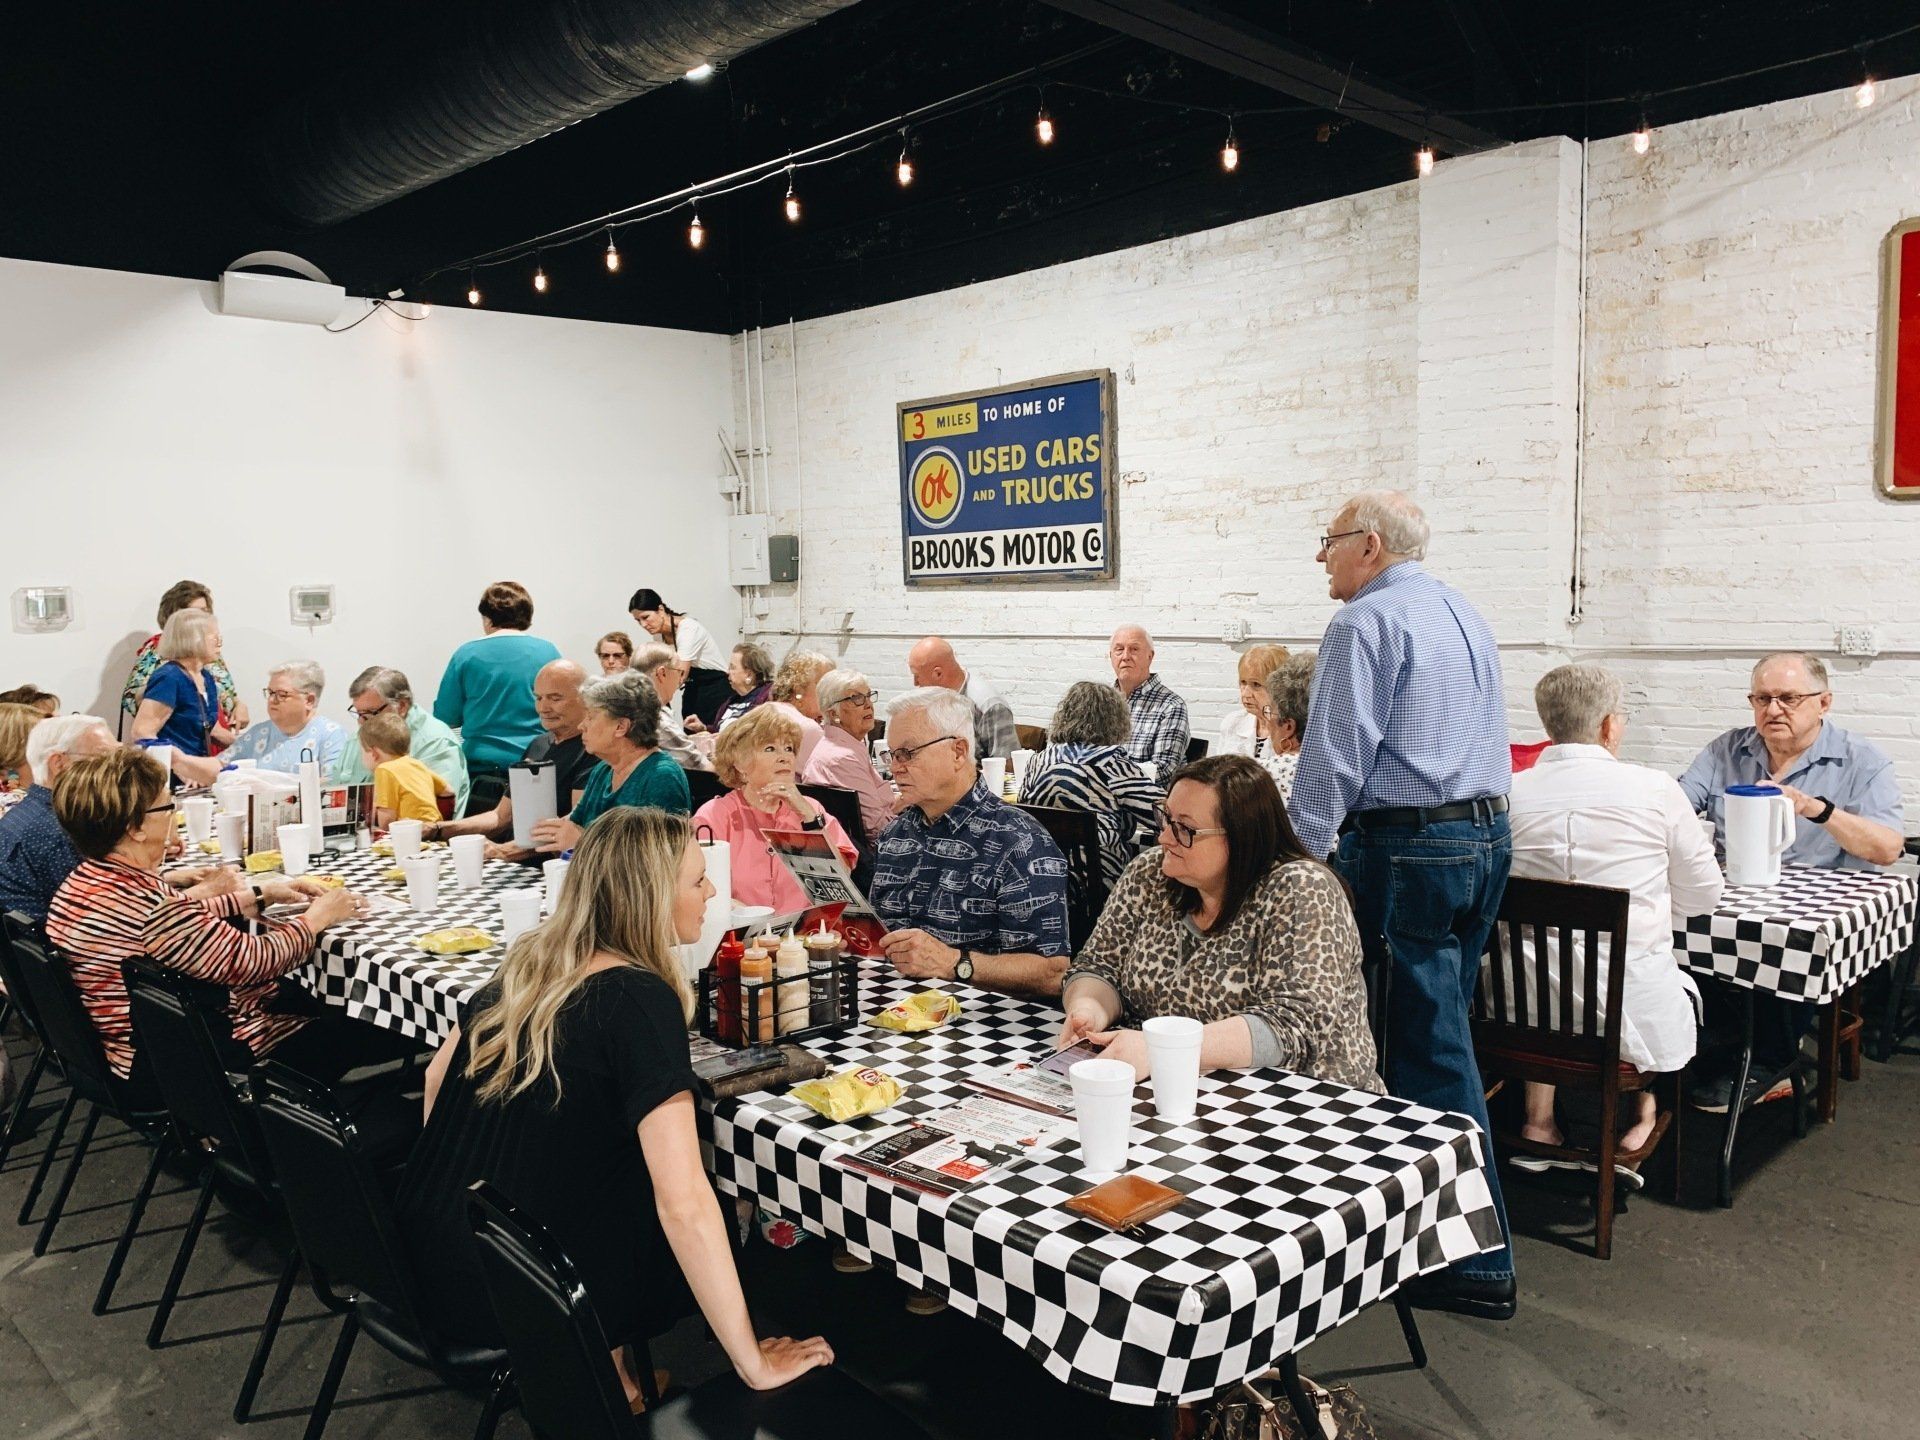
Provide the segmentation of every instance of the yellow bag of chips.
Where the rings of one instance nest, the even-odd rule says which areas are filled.
[[[333,889],[344,888],[345,884],[344,877],[334,874],[321,874],[305,877],[326,888]]]
[[[422,949],[435,955],[457,955],[475,953],[492,947],[496,943],[490,933],[476,927],[464,926],[443,929],[421,935],[414,942]]]
[[[896,1080],[873,1068],[860,1068],[796,1084],[788,1092],[818,1113],[833,1121],[845,1121],[863,1115],[875,1114],[893,1105],[903,1093],[903,1088]]]
[[[246,858],[245,868],[248,873],[260,873],[281,870],[284,862],[281,852],[276,850],[254,852]]]
[[[962,1008],[958,997],[943,991],[929,989],[889,1006],[870,1018],[868,1023],[877,1027],[903,1033],[923,1032],[937,1028],[960,1014]]]

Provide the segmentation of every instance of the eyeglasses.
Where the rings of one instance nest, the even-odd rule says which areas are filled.
[[[876,698],[874,692],[869,691],[843,695],[834,704],[852,703],[861,706],[872,707]]]
[[[389,709],[393,708],[393,702],[389,701],[373,709],[363,710],[350,704],[348,713],[363,721],[382,713]]]
[[[597,651],[597,658],[603,661],[628,658],[625,652],[616,650]]]
[[[151,807],[147,808],[143,813],[145,815],[174,812],[177,808],[177,804],[169,803],[164,805]]]
[[[1179,849],[1190,849],[1197,838],[1216,835],[1226,835],[1225,827],[1211,827],[1199,828],[1191,826],[1175,818],[1163,807],[1158,807],[1155,812],[1158,828],[1170,836]]]
[[[1755,710],[1764,711],[1776,705],[1788,712],[1794,711],[1805,702],[1827,692],[1808,692],[1804,693],[1784,693],[1776,694],[1754,693],[1746,696]]]
[[[291,700],[300,696],[306,692],[294,690],[263,689],[262,693],[267,700],[275,702]]]
[[[1319,549],[1324,552],[1330,550],[1333,544],[1340,539],[1370,533],[1364,529],[1357,529],[1333,534],[1319,536]]]
[[[948,741],[961,740],[961,736],[948,734],[940,736],[916,746],[906,747],[889,747],[889,760],[894,769],[904,764],[910,766],[915,763],[916,757],[933,746]]]

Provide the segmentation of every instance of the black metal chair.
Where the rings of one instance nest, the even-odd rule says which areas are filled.
[[[691,797],[692,810],[696,811],[708,801],[726,796],[728,788],[713,771],[687,770],[685,774]]]
[[[1186,763],[1191,763],[1206,756],[1209,751],[1209,742],[1204,739],[1194,737],[1189,740],[1185,757]]]
[[[46,1251],[103,1114],[154,1144],[154,1153],[132,1206],[127,1223],[96,1296],[96,1314],[105,1308],[160,1171],[173,1149],[166,1113],[141,1106],[129,1093],[127,1083],[114,1075],[63,956],[21,916],[12,913],[5,918],[14,968],[42,1028],[42,1040],[53,1049],[71,1090],[39,1168],[19,1223],[29,1223],[31,1203],[50,1169],[56,1151],[77,1106],[84,1100],[89,1112],[33,1244],[36,1257]]]
[[[1885,967],[1887,992],[1868,1045],[1868,1054],[1882,1064],[1890,1060],[1915,1019],[1907,1010],[1907,998],[1920,962],[1920,928],[1916,929],[1915,939]],[[1908,835],[1902,848],[1907,856],[1920,859],[1920,836]]]
[[[869,884],[874,867],[874,856],[871,839],[867,834],[857,792],[844,788],[812,784],[801,784],[801,793],[814,801],[839,822],[859,852],[859,858],[852,870],[854,881],[864,891]]]
[[[197,981],[146,961],[128,961],[123,966],[136,1035],[172,1117],[177,1142],[201,1151],[208,1161],[194,1212],[182,1237],[147,1334],[149,1349],[159,1344],[200,1236],[217,1181],[240,1186],[280,1214],[284,1209],[256,1117],[236,1087],[244,1081],[234,1070],[226,988]],[[302,1263],[296,1246],[284,1267],[271,1300],[233,1413],[236,1421],[245,1423]],[[250,1057],[239,1068],[251,1068]]]
[[[1068,865],[1069,945],[1077,950],[1091,934],[1110,893],[1101,869],[1096,819],[1092,812],[1059,807],[1021,804],[1017,807],[1042,825],[1060,849]]]
[[[883,1437],[887,1440],[925,1440],[925,1432],[836,1368],[817,1369],[776,1391],[754,1392],[729,1373],[662,1404],[650,1393],[645,1415],[632,1417],[611,1359],[611,1346],[579,1274],[550,1234],[483,1180],[469,1187],[468,1213],[478,1245],[484,1282],[507,1340],[518,1397],[529,1426],[541,1440],[763,1440],[841,1440],[847,1436]],[[650,1383],[651,1361],[638,1346],[642,1386]]]
[[[19,1016],[36,1045],[35,1056],[20,1086],[12,1109],[0,1134],[0,1170],[4,1168],[19,1137],[39,1085],[51,1069],[56,1080],[61,1080],[57,1058],[45,1041],[31,998],[15,963],[11,943],[11,934],[16,927],[35,934],[40,928],[25,916],[14,913],[7,916],[4,924],[0,924],[0,985],[4,985],[8,995],[7,1008]],[[29,1191],[20,1222],[24,1224],[40,1189],[37,1182]]]
[[[343,1320],[305,1431],[306,1440],[320,1440],[356,1339],[362,1329],[388,1351],[462,1388],[489,1387],[474,1440],[490,1440],[512,1390],[503,1350],[444,1343],[424,1318],[417,1287],[387,1198],[357,1126],[340,1112],[329,1090],[270,1060],[252,1071],[250,1092],[275,1175],[317,1299]]]

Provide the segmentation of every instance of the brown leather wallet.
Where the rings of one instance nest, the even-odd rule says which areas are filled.
[[[1065,1201],[1064,1207],[1098,1222],[1117,1232],[1129,1232],[1180,1204],[1186,1198],[1181,1192],[1131,1173],[1120,1175]]]

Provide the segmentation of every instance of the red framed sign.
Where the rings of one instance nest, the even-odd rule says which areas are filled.
[[[1881,492],[1894,499],[1920,499],[1920,218],[1905,220],[1893,228],[1886,242],[1881,322],[1882,342],[1877,470]]]

